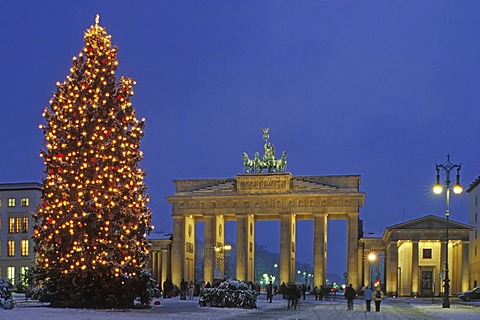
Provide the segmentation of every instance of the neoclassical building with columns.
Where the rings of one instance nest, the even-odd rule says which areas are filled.
[[[446,254],[445,242],[446,230],[446,219],[431,215],[423,217],[392,226],[386,228],[382,237],[376,238],[359,238],[359,261],[362,261],[363,278],[365,285],[369,285],[371,267],[367,257],[371,252],[382,253],[383,261],[373,263],[383,263],[384,277],[381,281],[385,291],[390,295],[411,296],[427,296],[438,295],[443,292],[443,282]],[[456,294],[469,289],[469,236],[473,228],[467,225],[449,220],[449,271],[451,283],[451,294]]]
[[[331,219],[343,219],[347,221],[347,258],[348,281],[359,288],[358,235],[359,210],[364,202],[364,194],[360,190],[360,175],[326,176],[294,176],[289,173],[257,173],[255,174],[240,174],[233,178],[221,179],[175,180],[175,194],[167,199],[173,205],[173,237],[171,259],[172,281],[179,284],[181,279],[194,280],[195,260],[195,224],[200,221],[204,221],[204,281],[213,283],[214,277],[214,265],[210,262],[221,260],[225,252],[217,248],[223,248],[225,242],[224,227],[225,221],[236,220],[236,279],[244,281],[254,281],[254,264],[255,222],[262,220],[280,220],[280,245],[279,282],[295,282],[297,220],[313,220],[313,265],[314,283],[320,285],[326,282],[327,236],[327,221]]]
[[[359,289],[370,282],[370,263],[366,258],[370,252],[381,253],[383,268],[381,284],[387,294],[405,296],[432,296],[443,292],[442,278],[445,264],[445,239],[446,219],[430,215],[385,228],[383,237],[373,238],[363,237],[359,211],[364,203],[365,195],[360,190],[360,175],[310,176],[294,176],[290,173],[258,173],[253,174],[238,174],[235,178],[175,180],[175,193],[166,199],[173,205],[173,238],[155,242],[152,248],[153,256],[152,269],[155,279],[161,283],[167,276],[178,285],[182,279],[197,281],[195,274],[195,223],[204,221],[204,282],[212,282],[223,274],[224,265],[211,262],[224,260],[225,232],[225,221],[236,221],[236,279],[244,281],[254,281],[255,259],[255,222],[263,220],[280,220],[280,257],[279,270],[280,282],[294,282],[296,266],[296,239],[298,235],[297,220],[313,220],[313,285],[326,285],[327,237],[327,221],[335,219],[347,220],[345,234],[347,241],[347,281]],[[470,226],[450,220],[449,225],[449,259],[451,286],[451,293],[455,294],[469,287],[469,235],[473,230]]]

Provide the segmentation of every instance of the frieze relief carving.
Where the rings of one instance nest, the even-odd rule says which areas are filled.
[[[238,176],[234,179],[236,179],[236,188],[238,193],[284,193],[290,191],[290,186],[291,174],[283,174],[281,175],[260,175],[250,176],[252,175],[244,176]]]
[[[280,209],[283,208],[304,208],[327,207],[348,207],[359,204],[357,199],[343,199],[335,198],[331,199],[321,198],[315,198],[313,199],[308,197],[306,198],[289,198],[282,200],[274,199],[270,199],[258,201],[213,201],[207,202],[201,201],[194,201],[178,202],[177,207],[179,209],[221,209],[244,208],[244,209],[251,208],[265,208],[269,209],[276,208]]]

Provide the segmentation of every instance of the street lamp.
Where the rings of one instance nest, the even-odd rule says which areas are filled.
[[[218,269],[221,273],[221,277],[224,278],[226,277],[224,276],[228,276],[228,267],[226,253],[228,253],[232,248],[232,246],[228,244],[225,245],[212,247],[216,253],[215,262],[215,268]]]
[[[369,262],[370,274],[369,285],[371,286],[372,282],[375,286],[380,285],[381,285],[380,272],[380,260],[379,253],[377,252],[370,252],[367,257],[367,258]],[[372,273],[374,272],[371,272],[374,268],[375,270],[375,274]]]
[[[434,194],[442,194],[443,188],[440,182],[440,170],[445,171],[446,208],[446,230],[445,253],[446,257],[445,264],[444,294],[442,306],[444,308],[450,308],[449,293],[450,285],[448,260],[449,228],[449,213],[450,191],[450,186],[451,182],[450,177],[450,172],[454,169],[456,169],[456,182],[453,187],[453,191],[456,195],[462,193],[463,189],[460,183],[460,174],[461,164],[454,164],[450,162],[450,155],[447,155],[447,161],[443,164],[436,164],[436,183],[433,188]]]

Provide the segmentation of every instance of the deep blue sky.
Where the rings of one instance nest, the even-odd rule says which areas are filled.
[[[434,197],[430,190],[435,178],[434,163],[443,163],[450,152],[453,162],[462,162],[462,182],[466,187],[480,174],[479,127],[480,110],[480,1],[131,1],[2,1],[0,5],[1,18],[0,83],[2,112],[0,131],[0,182],[41,181],[43,164],[38,155],[44,139],[38,125],[43,122],[41,114],[55,90],[55,82],[65,80],[73,58],[83,47],[83,32],[94,23],[95,13],[101,13],[101,23],[112,36],[113,43],[119,46],[119,76],[124,75],[137,80],[133,102],[139,116],[147,119],[146,133],[142,146],[145,156],[142,166],[148,171],[147,180],[156,230],[172,231],[171,208],[164,198],[174,193],[172,179],[233,177],[243,169],[242,152],[262,151],[261,127],[271,127],[270,139],[278,153],[288,149],[288,170],[295,175],[361,174],[361,191],[366,192],[366,203],[360,213],[367,231],[381,232],[385,227],[428,214],[444,215],[444,197]],[[332,225],[329,248],[329,272],[343,273],[345,236],[341,221]],[[278,252],[278,222],[257,224],[258,241]],[[311,259],[311,223],[300,223],[298,256],[302,260]],[[451,219],[466,223],[467,196],[452,197]],[[334,242],[339,242],[341,249],[334,252]]]

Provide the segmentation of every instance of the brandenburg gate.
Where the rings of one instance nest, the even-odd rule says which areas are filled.
[[[283,171],[286,167],[286,151],[280,159],[275,159],[273,145],[268,142],[268,129],[262,129],[264,133],[264,156],[260,159],[257,152],[251,161],[244,152],[244,159],[247,173],[239,174],[233,178],[211,179],[175,180],[175,191],[173,196],[166,198],[173,205],[173,235],[171,269],[173,283],[180,284],[181,280],[194,280],[195,261],[195,224],[200,221],[204,221],[204,281],[213,283],[215,266],[212,262],[223,258],[225,241],[224,226],[226,221],[236,221],[236,279],[244,281],[254,281],[254,264],[255,222],[263,220],[280,220],[280,245],[279,282],[295,282],[296,258],[296,239],[302,236],[301,230],[296,228],[298,220],[313,220],[313,279],[315,287],[326,284],[327,235],[327,220],[347,220],[347,249],[345,253],[347,257],[348,282],[357,288],[361,285],[358,250],[358,222],[359,210],[364,202],[364,193],[359,191],[360,175],[312,176],[295,176]]]

